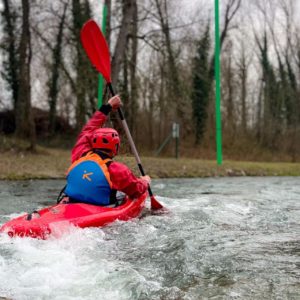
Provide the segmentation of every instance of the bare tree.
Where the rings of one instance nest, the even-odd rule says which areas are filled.
[[[169,20],[168,5],[167,0],[155,0],[156,8],[158,13],[161,29],[165,40],[167,61],[168,65],[169,76],[169,84],[168,88],[169,92],[169,96],[173,101],[175,105],[175,117],[178,121],[180,120],[184,120],[184,113],[183,109],[184,105],[183,100],[183,95],[182,91],[181,84],[178,67],[176,63],[174,52],[172,45],[170,30]]]
[[[227,132],[229,137],[233,140],[236,134],[236,125],[238,122],[238,120],[236,112],[237,108],[236,101],[236,94],[237,90],[236,85],[236,79],[235,72],[233,64],[232,49],[233,46],[231,42],[229,42],[225,50],[223,51],[227,53],[226,57],[223,61],[223,89],[224,101],[223,101],[226,114],[224,117],[226,118],[226,122],[224,122],[224,128]]]
[[[18,97],[19,84],[18,79],[18,53],[17,48],[18,48],[16,32],[16,20],[17,16],[13,6],[8,0],[3,0],[4,8],[2,13],[5,24],[4,23],[5,37],[5,41],[1,44],[1,48],[8,54],[8,61],[4,65],[6,70],[1,72],[4,77],[8,83],[11,91],[12,91],[13,101],[13,107],[15,110]]]
[[[130,83],[130,104],[129,102],[130,111],[128,123],[134,135],[135,135],[136,131],[136,116],[138,108],[137,100],[138,96],[138,85],[137,81],[138,79],[136,74],[137,72],[138,38],[137,39],[138,31],[138,10],[137,3],[138,2],[134,1],[133,6],[133,14],[130,38],[129,61]]]
[[[248,115],[247,102],[248,89],[247,87],[248,81],[247,83],[248,77],[249,59],[247,59],[247,56],[245,48],[245,42],[243,41],[242,40],[241,45],[239,60],[237,64],[237,69],[238,67],[237,73],[239,78],[240,86],[241,92],[240,90],[241,108],[241,126],[242,134],[246,134],[247,132]]]
[[[75,84],[74,86],[75,90],[77,103],[75,108],[76,110],[76,126],[77,130],[80,130],[86,121],[86,116],[95,110],[96,104],[95,102],[97,90],[97,80],[96,71],[92,69],[80,41],[80,31],[84,23],[91,17],[91,13],[90,6],[88,0],[81,1],[79,0],[72,0],[72,30],[71,34],[74,42],[73,46],[75,50],[74,60],[75,72],[76,76],[74,80]],[[89,111],[88,105],[90,105],[90,109]]]
[[[214,105],[212,105],[211,100],[213,97],[213,86],[215,74],[215,54],[214,52],[210,59],[208,74],[207,84],[205,86],[205,91],[198,93],[203,95],[201,99],[197,100],[205,104],[205,106],[200,108],[207,113],[201,113],[203,120],[199,121],[202,125],[201,124],[202,129],[198,128],[201,132],[205,132],[207,128],[214,128],[215,124],[214,119]],[[228,0],[225,7],[224,14],[224,20],[220,38],[221,50],[223,48],[230,30],[232,28],[232,24],[235,16],[240,8],[241,4],[241,0]],[[227,99],[229,103],[233,103],[229,95]],[[227,82],[229,87],[231,86],[231,82]],[[229,92],[233,90],[229,89]],[[199,142],[199,136],[198,138],[198,144]],[[228,112],[231,110],[229,108]],[[209,126],[206,125],[209,124]]]
[[[31,150],[35,150],[36,141],[36,137],[34,121],[32,113],[31,104],[31,96],[30,69],[31,55],[30,28],[29,20],[30,12],[30,5],[28,0],[22,0],[22,31],[19,51],[20,59],[19,84],[18,99],[16,107],[16,132],[18,136],[24,137],[29,136],[30,140],[30,146]]]
[[[231,28],[231,24],[235,16],[240,8],[242,0],[228,0],[226,6],[225,5],[224,23],[222,31],[221,29],[220,42],[220,44],[221,50],[223,46],[229,31]],[[215,61],[214,55],[211,60],[211,63],[210,72],[212,79],[214,76],[214,59]]]
[[[111,28],[111,0],[104,0],[104,4],[106,7],[107,11],[106,20],[105,19],[106,25],[106,30],[105,34],[106,40],[108,44],[109,47],[110,45]]]
[[[67,8],[67,3],[65,3],[63,8],[63,12],[61,18],[58,29],[58,32],[56,38],[56,44],[53,50],[52,54],[52,58],[51,77],[49,83],[49,93],[48,98],[50,108],[49,113],[49,131],[50,135],[53,135],[55,130],[57,102],[58,94],[58,88],[59,72],[62,59],[62,46],[63,34],[63,30],[65,23],[66,14]]]
[[[130,27],[133,17],[136,3],[135,0],[122,0],[122,20],[120,26],[120,28],[114,52],[112,59],[112,82],[116,87],[118,80],[118,78],[125,55],[127,40],[128,42],[128,36],[130,31]]]

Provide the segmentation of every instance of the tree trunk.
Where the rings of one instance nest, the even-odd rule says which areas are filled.
[[[126,49],[126,45],[128,40],[128,36],[130,31],[130,25],[133,17],[134,9],[134,1],[132,0],[123,0],[123,15],[118,36],[114,53],[112,60],[112,68],[111,72],[112,82],[114,86],[116,86],[118,81],[118,77],[121,69],[121,66],[124,60]]]
[[[130,37],[131,42],[130,44],[131,48],[129,52],[130,54],[129,66],[130,76],[130,104],[129,111],[130,111],[128,123],[134,137],[135,136],[136,130],[136,116],[138,108],[137,100],[138,96],[138,91],[136,74],[137,58],[137,53],[138,41],[137,37],[138,27],[138,12],[136,0],[133,0],[133,17],[131,31],[131,39]]]
[[[83,55],[81,47],[79,41],[77,42],[79,36],[83,21],[82,20],[82,8],[79,0],[72,0],[72,4],[73,26],[73,32],[75,41],[76,53],[75,67],[76,71],[76,78],[75,85],[76,99],[77,101],[75,109],[76,123],[76,128],[78,132],[85,123],[86,107],[83,88],[81,79],[82,73]]]
[[[158,0],[155,0],[156,6],[158,12],[161,28],[164,35],[167,53],[167,58],[170,80],[169,90],[170,92],[169,98],[176,101],[172,102],[175,104],[175,117],[177,121],[184,120],[184,113],[183,109],[184,105],[183,100],[183,95],[181,91],[181,86],[179,77],[179,73],[178,69],[174,55],[174,50],[173,52],[170,34],[170,30],[168,16],[167,1],[163,0],[161,4]]]
[[[49,131],[50,135],[53,135],[55,131],[56,117],[56,109],[58,94],[59,69],[61,64],[62,58],[61,54],[62,50],[63,31],[65,20],[67,5],[66,3],[64,6],[63,14],[60,21],[58,33],[56,39],[56,44],[52,54],[53,55],[52,70],[52,74],[51,79],[49,83],[50,85],[49,94],[48,99],[49,97],[49,104],[50,108],[49,115]]]
[[[83,1],[83,3],[79,0],[72,0],[73,33],[73,37],[75,42],[76,56],[74,62],[76,72],[75,87],[76,99],[77,101],[75,110],[76,116],[76,129],[79,131],[86,122],[86,117],[89,111],[88,108],[87,103],[88,99],[90,104],[90,113],[95,109],[96,103],[93,99],[96,99],[97,91],[97,75],[96,71],[92,68],[88,59],[84,51],[80,41],[80,32],[83,25],[91,16],[90,6],[88,0]]]
[[[33,118],[31,106],[31,96],[30,73],[31,52],[30,35],[30,28],[29,21],[30,9],[29,0],[22,0],[22,30],[20,46],[19,51],[20,59],[19,88],[18,99],[16,107],[16,134],[20,137],[29,137],[30,141],[30,145],[31,151],[35,149],[36,140],[34,119]]]
[[[5,29],[7,36],[7,44],[4,46],[4,42],[3,44],[8,55],[8,62],[6,78],[12,92],[13,98],[13,109],[15,109],[18,98],[18,91],[19,87],[18,76],[18,56],[16,44],[15,27],[14,16],[12,11],[8,0],[4,0],[4,10],[2,14],[5,21]]]
[[[111,0],[105,0],[104,2],[104,6],[105,4],[107,9],[106,22],[106,29],[105,36],[109,49],[110,47],[110,43],[111,27]]]
[[[239,73],[238,71],[240,81],[241,89],[241,125],[242,133],[246,135],[247,129],[247,107],[246,103],[247,95],[247,65],[244,44],[242,46],[242,50],[239,67]]]
[[[235,130],[236,120],[235,111],[234,94],[235,96],[234,81],[235,81],[233,68],[232,63],[232,58],[231,54],[232,50],[232,47],[229,47],[228,52],[227,63],[225,67],[224,74],[225,74],[224,83],[224,90],[226,94],[224,101],[226,106],[226,119],[225,126],[223,127],[227,128],[228,135],[233,142],[235,135]]]

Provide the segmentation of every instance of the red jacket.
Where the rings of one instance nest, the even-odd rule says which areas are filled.
[[[109,166],[108,170],[110,174],[110,178],[113,185],[112,188],[123,192],[129,196],[135,198],[140,196],[147,190],[148,186],[147,182],[143,179],[137,178],[127,166],[121,163],[113,161]],[[72,150],[72,154],[71,159],[72,163],[82,157],[86,153],[92,150],[91,141],[92,135],[95,130],[103,126],[106,120],[107,120],[107,116],[101,112],[97,110],[88,122],[84,127],[78,137],[75,145]]]

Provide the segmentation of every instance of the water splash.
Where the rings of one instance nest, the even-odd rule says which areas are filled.
[[[300,299],[300,283],[299,199],[300,189],[297,178],[213,178],[215,179],[167,180],[154,181],[153,189],[159,191],[158,200],[171,210],[170,214],[158,216],[147,213],[142,218],[126,222],[117,222],[105,228],[70,229],[69,233],[58,239],[53,238],[45,241],[26,238],[9,238],[5,235],[0,235],[0,296],[17,300],[34,299],[182,299]],[[50,200],[46,196],[45,187],[52,190],[58,183],[53,181],[32,181],[22,188],[23,196],[14,197],[14,190],[18,185],[10,186],[0,182],[0,188],[6,196],[1,201],[1,223],[7,220],[8,215],[27,210]]]

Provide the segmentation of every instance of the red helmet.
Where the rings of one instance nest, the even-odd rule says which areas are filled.
[[[103,149],[108,150],[113,153],[114,157],[118,152],[120,144],[120,140],[118,132],[114,129],[112,128],[100,128],[96,130],[95,130],[93,134],[92,141],[92,148],[95,149]]]

